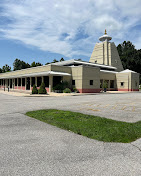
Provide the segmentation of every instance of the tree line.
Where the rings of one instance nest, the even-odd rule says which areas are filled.
[[[141,74],[141,49],[137,50],[133,44],[129,41],[124,41],[123,43],[118,45],[117,48],[121,61],[123,65],[124,69],[128,69],[132,70]],[[39,66],[40,66],[44,65],[42,64],[39,62],[34,62],[30,64],[20,60],[21,59],[15,59],[14,63],[13,64],[13,69],[14,71],[17,70]],[[8,72],[11,71],[11,67],[7,64],[1,68],[0,69],[0,73]],[[58,60],[54,59],[51,63],[53,63],[58,62]],[[64,59],[62,57],[59,61],[64,61]],[[49,62],[45,64],[45,65],[50,64]],[[141,82],[141,77],[140,79],[140,84]]]
[[[34,67],[41,66],[44,64],[42,64],[39,62],[35,62],[35,61],[30,64],[23,61],[17,58],[16,58],[14,62],[13,63],[13,71],[24,69]],[[1,68],[0,69],[0,73],[10,72],[11,71],[11,67],[7,64],[6,64]],[[54,59],[51,63],[59,62],[60,61],[64,61],[64,59],[62,58],[58,61],[59,60]],[[50,64],[49,62],[44,65]]]
[[[121,61],[123,65],[124,69],[128,69],[132,70],[141,74],[141,49],[138,50],[134,48],[136,47],[129,41],[124,41],[123,43],[118,45],[117,48]],[[141,76],[140,78],[140,85],[141,83]]]

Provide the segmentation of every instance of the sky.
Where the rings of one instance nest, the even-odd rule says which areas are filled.
[[[17,58],[30,64],[34,61],[44,63],[50,62],[54,59],[60,60],[62,57],[66,60],[71,59],[81,59],[88,62],[94,47],[100,36],[104,35],[104,30],[107,29],[107,33],[112,37],[112,41],[117,45],[125,41],[130,41],[134,44],[136,49],[141,49],[141,1],[139,0],[100,0],[36,0],[0,0],[0,67],[6,64],[10,65],[12,67],[14,60]]]

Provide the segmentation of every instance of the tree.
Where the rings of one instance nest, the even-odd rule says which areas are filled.
[[[2,69],[0,67],[0,73],[2,73]]]
[[[15,59],[14,63],[13,64],[13,70],[16,71],[14,70],[19,70],[27,68],[30,68],[30,65],[29,64],[25,62],[20,60],[21,59]]]
[[[2,67],[2,71],[3,73],[11,71],[11,67],[9,65],[5,64],[6,65]]]
[[[127,69],[128,68],[132,70],[133,67],[132,67],[134,63],[137,52],[137,50],[136,50],[134,45],[129,41],[126,42],[125,40],[123,43],[118,45],[117,48],[117,49],[119,53],[120,58],[122,62],[124,69]]]
[[[136,50],[134,45],[129,41],[126,42],[125,40],[123,43],[118,45],[117,48],[121,61],[123,65],[124,69],[128,69],[132,70],[141,74],[141,49],[140,50]],[[140,79],[140,84],[141,82],[141,77]]]
[[[34,67],[41,66],[43,65],[39,62],[36,63],[35,61],[31,63],[31,67]]]
[[[48,62],[44,65],[47,65],[51,63]]]
[[[54,59],[52,63],[54,63],[58,62],[58,60]]]
[[[61,57],[60,62],[64,61],[63,57],[62,59]]]
[[[33,85],[32,94],[38,94],[38,90],[36,86],[37,85]]]
[[[38,91],[39,94],[47,94],[47,92],[45,88],[45,83],[42,82],[40,87]]]

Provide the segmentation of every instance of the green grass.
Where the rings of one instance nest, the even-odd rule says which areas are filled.
[[[117,142],[128,143],[134,141],[139,138],[141,137],[141,121],[134,123],[130,123],[118,121],[113,120],[95,116],[78,113],[74,112],[51,109],[47,109],[49,110],[42,110],[27,112],[26,115],[47,123],[58,127],[64,129],[69,130],[80,135],[86,136],[89,138],[95,139],[100,141],[109,142]]]

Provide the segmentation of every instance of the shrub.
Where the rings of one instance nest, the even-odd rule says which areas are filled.
[[[62,83],[61,83],[57,84],[57,85],[53,87],[53,90],[59,90],[63,91],[63,87]]]
[[[67,89],[64,89],[63,93],[71,93],[71,90],[69,88],[65,88]]]
[[[108,88],[108,84],[105,80],[103,83],[103,88]]]
[[[65,82],[61,82],[55,86],[53,88],[54,92],[56,90],[58,90],[58,92],[63,92],[63,90],[67,88],[69,84],[67,81],[63,81]]]
[[[68,88],[69,87],[69,83],[67,81],[63,81],[62,83],[63,87],[63,89]]]
[[[80,92],[75,88],[73,88],[73,92],[78,93]]]
[[[45,88],[45,84],[43,83],[41,83],[41,85],[38,91],[39,94],[47,94],[47,92]]]
[[[33,85],[32,94],[38,94],[38,90],[36,86],[37,85]]]

